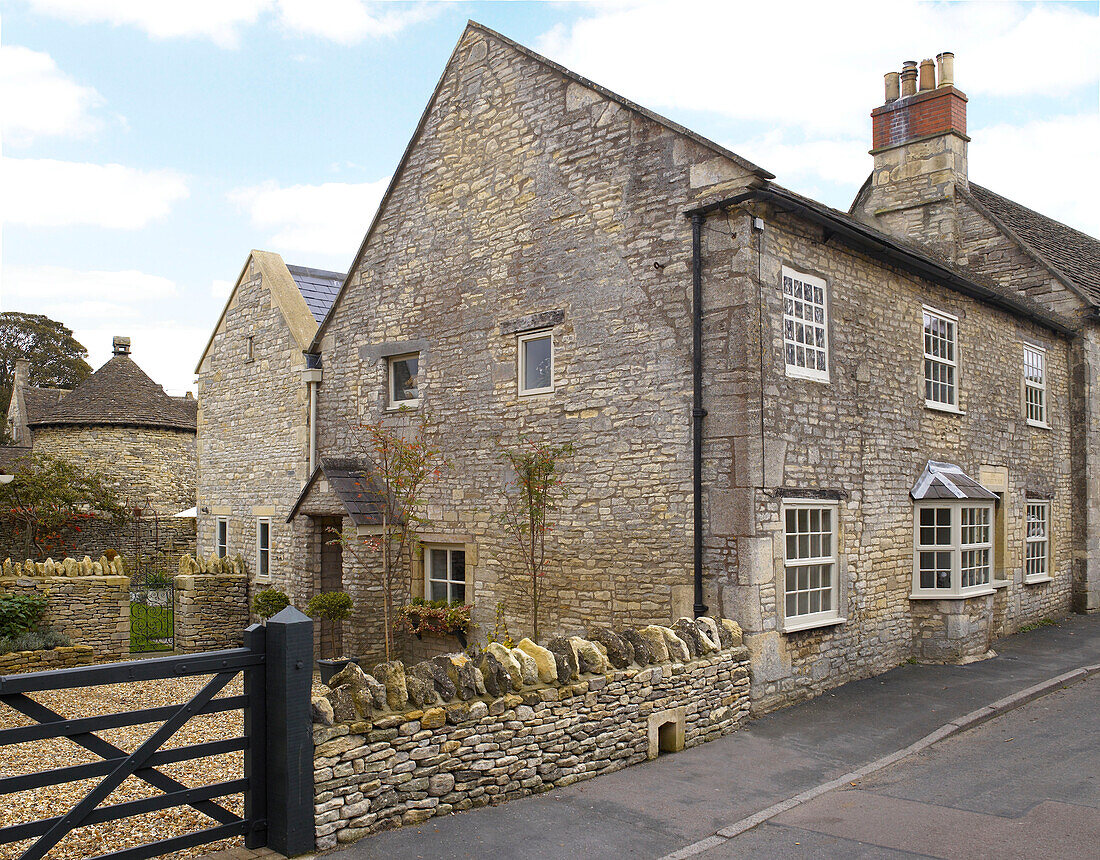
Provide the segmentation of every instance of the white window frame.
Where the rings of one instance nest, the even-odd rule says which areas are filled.
[[[839,502],[817,499],[793,500],[783,502],[780,514],[781,533],[783,538],[783,564],[780,585],[780,607],[783,633],[843,623],[846,619],[840,614],[839,515]],[[830,515],[830,553],[813,556],[797,556],[793,559],[788,556],[789,538],[787,527],[788,512],[812,511],[828,511]],[[787,615],[787,583],[788,573],[794,571],[796,578],[795,593],[822,589],[799,588],[797,569],[826,565],[831,567],[831,583],[829,588],[831,609],[810,613]],[[797,539],[801,535],[798,531],[793,536]]]
[[[994,593],[994,548],[996,527],[994,503],[990,501],[969,499],[953,500],[936,499],[914,503],[913,529],[913,559],[911,599],[957,599]],[[946,588],[922,588],[920,580],[920,552],[949,552],[951,557],[950,585]],[[949,509],[951,513],[951,544],[921,544],[920,521],[921,512],[927,509]],[[988,541],[962,544],[962,509],[983,509],[987,511]],[[962,557],[964,552],[985,550],[987,554],[987,581],[966,587],[962,586]]]
[[[827,283],[824,279],[782,266],[780,290],[783,303],[782,327],[783,345],[783,360],[787,377],[803,379],[826,383],[830,382],[831,361],[829,335],[829,300]],[[821,329],[823,333],[823,345],[819,348],[816,343],[811,346],[816,351],[820,349],[824,353],[825,369],[809,368],[788,362],[788,347],[794,349],[805,348],[805,343],[799,343],[794,332],[789,338],[787,331],[789,321],[793,332],[799,326],[807,327],[812,331]],[[809,302],[786,295],[786,279],[798,280],[804,285],[820,288],[822,292],[822,319],[820,323],[815,320],[807,321],[804,314],[800,319],[792,312],[796,302],[801,302],[803,307],[816,308],[817,302],[812,300]]]
[[[225,516],[219,516],[215,518],[215,555],[219,558],[226,558],[228,555],[229,533],[229,519]]]
[[[451,596],[453,587],[460,583],[450,578],[453,552],[462,552],[464,556],[464,570],[462,583],[463,591],[463,603],[468,605],[472,596],[469,592],[468,559],[465,545],[435,544],[423,544],[424,600],[433,601],[432,582],[447,583],[448,603],[452,600]],[[443,579],[433,575],[431,555],[434,550],[447,552],[447,570]]]
[[[1032,498],[1026,498],[1025,504],[1024,583],[1033,584],[1053,581],[1050,572],[1052,567],[1051,546],[1051,505],[1049,500]],[[1032,517],[1033,509],[1037,512],[1042,511],[1042,533],[1032,534]],[[1033,572],[1031,562],[1042,560],[1042,570]],[[1032,547],[1042,547],[1042,555],[1032,555]]]
[[[553,329],[544,329],[537,331],[527,332],[517,336],[517,364],[518,372],[517,376],[518,394],[522,396],[545,394],[554,392],[555,386],[555,374],[556,354]],[[525,344],[531,341],[549,338],[550,344],[550,385],[546,387],[528,389],[524,387],[526,375],[526,355]]]
[[[1025,343],[1023,347],[1023,366],[1022,370],[1023,402],[1024,415],[1027,425],[1045,429],[1049,429],[1047,394],[1046,349],[1035,344]],[[1033,418],[1031,412],[1031,403],[1028,398],[1033,392],[1037,400],[1038,418]],[[1029,376],[1029,368],[1036,368],[1040,377],[1038,382],[1033,381]]]
[[[923,358],[922,367],[922,387],[926,408],[959,413],[959,334],[958,317],[926,305],[922,309],[921,341]],[[952,356],[950,360],[934,355],[927,350],[926,317],[932,317],[949,325],[953,335],[951,339]],[[927,395],[929,362],[945,367],[951,368],[952,375],[951,398],[949,402],[930,399]]]
[[[420,389],[421,363],[420,352],[411,352],[397,355],[387,356],[386,361],[387,387],[387,399],[386,408],[390,410],[397,410],[403,408],[418,408],[420,401],[419,393]],[[418,364],[417,373],[417,397],[403,400],[396,399],[395,378],[393,367],[395,362],[406,360],[412,358],[416,358]]]
[[[268,517],[259,517],[256,522],[256,577],[265,580],[271,577],[271,553],[272,533],[271,529],[272,519]],[[262,527],[265,523],[267,527],[267,546],[264,547],[261,540]]]

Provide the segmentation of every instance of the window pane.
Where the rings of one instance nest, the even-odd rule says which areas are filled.
[[[464,551],[460,550],[453,550],[451,553],[451,566],[449,579],[453,582],[465,583],[465,560]]]
[[[432,580],[430,583],[430,601],[444,601],[448,599],[448,588],[446,582]]]
[[[392,359],[390,363],[391,383],[391,402],[396,403],[418,400],[418,356],[410,356],[408,357]]]
[[[551,336],[546,336],[522,341],[524,370],[524,390],[533,390],[551,387],[552,381],[552,357]]]
[[[443,549],[436,549],[432,548],[430,552],[430,560],[429,575],[431,579],[442,580],[447,580],[447,551]]]
[[[465,584],[452,583],[451,590],[451,600],[465,603]]]

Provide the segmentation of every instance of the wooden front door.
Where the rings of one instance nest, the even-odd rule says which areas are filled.
[[[331,529],[340,530],[342,523],[339,518],[318,518],[316,521],[321,544],[320,561],[320,592],[342,591],[342,546],[336,541]],[[340,626],[327,621],[321,621],[321,650],[323,655],[343,656]]]

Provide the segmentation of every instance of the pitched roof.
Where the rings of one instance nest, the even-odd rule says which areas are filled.
[[[26,413],[26,419],[28,423],[32,423],[37,419],[51,410],[61,401],[64,396],[70,393],[70,389],[26,386],[23,390],[23,403]]]
[[[421,115],[419,122],[402,155],[353,259],[351,268],[344,280],[334,302],[338,302],[348,286],[348,279],[361,259],[421,135],[467,32],[474,31],[504,44],[537,63],[558,73],[566,79],[593,91],[613,102],[689,139],[719,156],[729,159],[754,176],[757,181],[775,178],[773,174],[723,146],[604,87],[560,65],[517,42],[473,20],[468,20],[466,28],[460,37]],[[320,324],[306,352],[318,353],[328,320],[327,316]]]
[[[964,473],[960,467],[954,464],[929,460],[924,470],[911,490],[911,497],[915,500],[933,500],[937,499],[956,500],[996,500],[996,495],[969,476]]]
[[[344,506],[355,525],[382,525],[382,515],[385,504],[385,496],[374,476],[373,468],[364,461],[348,458],[322,457],[309,480],[303,488],[287,519],[288,523],[294,518],[318,477],[323,474],[333,492]]]
[[[323,321],[334,301],[347,274],[286,264],[287,269],[302,295],[314,318],[319,323]]]
[[[704,214],[727,209],[753,199],[768,202],[822,226],[826,242],[836,238],[870,256],[984,302],[1027,318],[1059,334],[1072,335],[1075,330],[1072,321],[1008,287],[972,271],[959,268],[945,258],[924,246],[915,244],[878,230],[850,215],[798,194],[768,181],[763,186],[745,191],[731,197],[688,210],[687,215]]]
[[[14,474],[20,465],[19,461],[23,458],[31,454],[32,450],[30,446],[20,446],[12,445],[10,446],[0,446],[0,474]]]
[[[1072,286],[1094,305],[1100,305],[1100,240],[1083,233],[976,184],[969,183],[969,196],[983,208],[1027,251],[1062,280]]]
[[[28,423],[32,426],[82,425],[115,425],[152,427],[196,432],[196,402],[169,396],[128,355],[116,355],[82,382],[49,411]]]

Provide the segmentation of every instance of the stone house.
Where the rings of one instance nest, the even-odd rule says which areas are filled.
[[[168,395],[130,357],[130,338],[114,337],[112,358],[72,390],[36,388],[28,385],[25,361],[17,363],[7,421],[16,441],[25,451],[51,455],[98,471],[129,508],[142,510],[141,525],[120,534],[114,528],[92,526],[65,537],[75,555],[99,556],[108,548],[128,554],[128,544],[141,537],[144,553],[157,548],[173,555],[194,550],[194,521],[174,516],[195,504],[195,430],[197,403],[190,394],[181,398]],[[4,548],[10,553],[14,544]]]
[[[292,525],[299,538],[293,580],[317,583],[323,531],[336,518],[357,523],[324,462],[340,463],[343,472],[366,468],[354,427],[363,420],[406,427],[411,406],[435,422],[451,464],[429,491],[428,520],[397,599],[448,592],[471,602],[482,629],[491,628],[499,604],[514,632],[531,629],[516,552],[494,519],[508,475],[495,450],[529,437],[575,443],[550,562],[549,625],[566,631],[594,623],[662,622],[705,609],[740,620],[753,655],[755,699],[761,708],[881,671],[907,659],[964,659],[985,653],[993,636],[1071,607],[1075,553],[1072,395],[1079,322],[1069,310],[889,230],[791,193],[762,168],[474,23],[469,25],[452,56],[333,306],[308,348],[322,367],[316,427],[322,467],[295,507]],[[376,572],[345,563],[339,580],[360,599],[351,632],[355,653],[376,654],[381,637]]]
[[[928,247],[963,270],[979,274],[1072,320],[1076,331],[1071,347],[1071,387],[1073,503],[1073,603],[1078,612],[1100,610],[1100,241],[968,180],[967,96],[954,86],[954,56],[949,53],[922,62],[906,61],[901,72],[887,73],[885,103],[872,112],[874,168],[849,210],[855,217],[880,229]],[[1042,375],[1042,354],[1023,346],[1034,373]]]
[[[220,425],[201,417],[201,472],[240,490],[235,517],[271,517],[271,529],[287,527],[287,554],[270,555],[269,571],[298,600],[338,585],[353,593],[357,608],[344,636],[348,653],[378,658],[383,637],[378,569],[341,556],[324,538],[331,527],[376,529],[371,470],[357,426],[370,421],[401,432],[422,414],[447,453],[448,468],[427,490],[427,520],[406,562],[394,601],[445,596],[470,602],[483,636],[501,614],[516,637],[531,629],[531,611],[516,549],[497,522],[509,473],[498,453],[529,438],[575,444],[550,549],[542,629],[572,631],[595,624],[665,623],[696,611],[736,618],[752,654],[754,705],[763,709],[885,670],[907,659],[964,660],[985,654],[994,635],[1069,609],[1095,565],[1078,466],[1094,467],[1076,429],[1091,408],[1081,398],[1084,312],[1025,287],[1028,276],[995,269],[992,255],[951,256],[924,233],[879,217],[877,204],[836,211],[775,184],[772,173],[472,22],[459,41],[334,301],[307,343],[276,327],[274,370],[251,378],[243,356],[250,323],[275,303],[244,304],[240,322],[224,316],[199,369],[203,415],[223,401]],[[1075,247],[1076,272],[1096,267],[1095,239]],[[407,657],[454,644],[405,640]],[[285,392],[264,406],[270,379],[287,380]],[[209,552],[216,533],[200,522],[200,547]],[[279,438],[297,459],[269,452]]]
[[[315,465],[309,434],[312,379],[320,372],[306,367],[304,352],[332,303],[344,274],[288,265],[278,254],[254,250],[249,254],[196,369],[200,405],[198,419],[198,550],[203,556],[242,556],[254,587],[276,587],[288,592],[300,607],[315,590],[314,585],[288,576],[296,550],[286,518]]]

